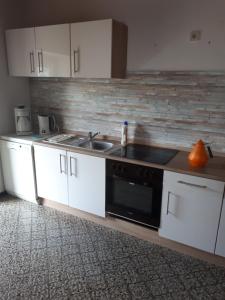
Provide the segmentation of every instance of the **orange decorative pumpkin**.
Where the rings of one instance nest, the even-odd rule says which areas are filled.
[[[204,142],[201,140],[199,140],[194,146],[188,157],[189,164],[193,167],[203,167],[207,164],[208,160],[208,155],[206,151]]]

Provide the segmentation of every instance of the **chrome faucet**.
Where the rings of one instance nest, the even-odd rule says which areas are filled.
[[[99,132],[97,132],[93,134],[94,133],[90,132],[88,134],[88,140],[89,142],[93,142],[94,138],[101,133]]]

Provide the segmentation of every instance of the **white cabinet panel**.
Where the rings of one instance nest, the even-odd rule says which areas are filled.
[[[88,212],[94,214],[105,217],[105,159],[77,153],[68,152],[69,169],[68,174],[69,201],[69,206]]]
[[[6,31],[6,36],[7,52],[8,60],[9,74],[12,76],[37,76],[36,58],[35,45],[35,41],[34,28],[26,28],[24,29],[15,29]]]
[[[126,71],[127,49],[127,27],[123,24],[110,19],[104,20],[78,23],[43,26],[31,28],[6,30],[6,36],[9,71],[11,76],[54,77],[72,77],[107,78],[116,77],[121,78],[125,77]]]
[[[62,150],[45,147],[34,145],[35,157],[36,174],[37,184],[37,188],[38,196],[44,198],[54,201],[62,203],[68,205],[67,179],[67,160],[66,151]]]
[[[34,170],[33,159],[32,146],[28,145],[11,142],[1,141],[1,158],[5,189],[9,194],[15,195],[23,199],[34,202],[36,201],[36,190]]]
[[[2,170],[1,157],[0,158],[0,193],[4,192],[5,190],[3,180]]]
[[[161,227],[159,231],[159,235],[200,249],[210,252],[214,254],[218,226],[224,188],[224,183],[222,182],[186,175],[166,171],[164,172],[163,195],[161,221]]]
[[[216,249],[215,254],[225,257],[225,198],[223,201],[223,207],[222,209],[220,222],[218,234],[217,241]]]
[[[112,48],[112,20],[99,20],[101,21],[96,21],[76,23],[71,24],[71,63],[72,77],[76,77],[111,78]]]
[[[61,25],[55,25],[47,26],[35,27],[36,46],[38,65],[38,76],[43,77],[70,77],[70,35],[69,24],[63,24]]]

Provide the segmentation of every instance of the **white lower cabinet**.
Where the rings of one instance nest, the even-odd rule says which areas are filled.
[[[38,196],[44,198],[71,206],[71,207],[103,217],[105,217],[105,159],[88,155],[82,154],[41,146],[34,146],[35,152],[35,159]]]
[[[105,159],[82,154],[68,152],[69,168],[68,180],[69,202],[69,206],[91,213],[104,217],[105,217]]]
[[[160,236],[188,245],[201,249],[208,252],[214,253],[216,244],[217,233],[221,209],[224,187],[224,183],[218,181],[192,176],[166,171],[164,173],[163,194],[161,220],[161,226],[159,232]]]
[[[36,176],[37,184],[37,192],[39,197],[44,198],[64,204],[68,205],[67,177],[67,158],[66,151],[58,149],[45,147],[41,146],[34,145],[35,157]]]
[[[36,192],[36,188],[34,166],[33,153],[32,146],[30,145],[13,142],[5,141],[1,140],[1,156],[2,170],[4,182],[5,190],[10,194],[14,195],[27,201],[36,202],[37,197]]]
[[[223,206],[221,214],[220,222],[219,227],[217,241],[215,254],[225,257],[225,198],[223,201]]]

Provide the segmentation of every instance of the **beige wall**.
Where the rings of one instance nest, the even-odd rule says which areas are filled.
[[[129,28],[128,61],[128,68],[130,71],[141,70],[225,70],[225,0],[106,0],[27,0],[27,9],[26,13],[28,26],[90,20],[106,18],[114,18],[127,24]],[[190,42],[189,37],[191,30],[202,29],[202,40],[196,43]]]
[[[13,110],[14,107],[19,104],[24,103],[30,105],[29,94],[29,87],[27,79],[22,79],[12,78],[8,76],[7,63],[5,48],[5,37],[4,32],[6,27],[19,27],[23,25],[22,13],[24,10],[23,4],[22,6],[23,1],[4,0],[0,0],[0,134],[10,132],[14,132],[15,130]],[[0,193],[4,191],[4,186],[2,177],[1,166],[1,160],[0,163]]]
[[[29,84],[28,79],[21,78],[17,78],[9,77],[8,74],[6,54],[5,45],[5,28],[10,27],[19,27],[24,25],[22,16],[22,12],[24,8],[21,1],[5,0],[0,0],[0,134],[8,132],[15,132],[14,115],[13,109],[16,105],[23,104],[30,104],[29,95]]]

